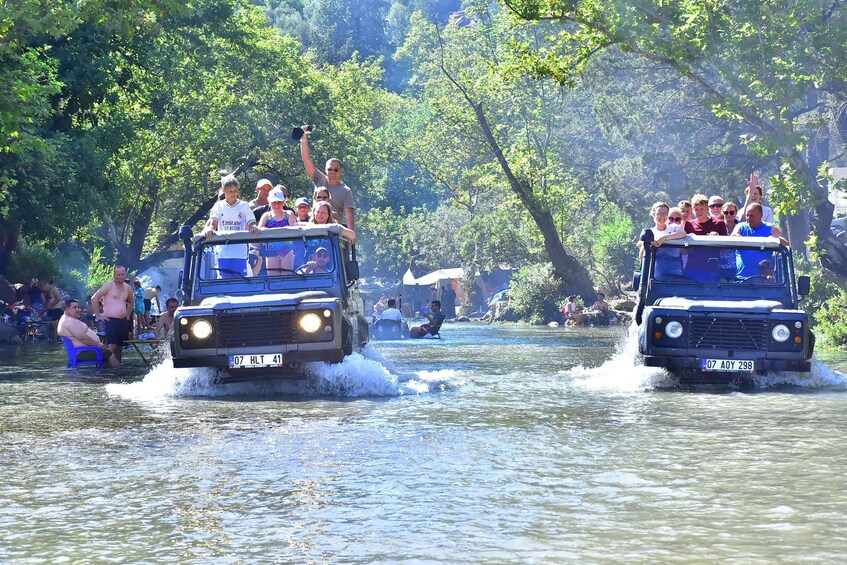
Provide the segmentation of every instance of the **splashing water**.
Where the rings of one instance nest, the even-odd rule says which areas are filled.
[[[602,390],[616,390],[630,392],[642,391],[648,389],[672,387],[678,384],[677,379],[664,369],[644,366],[638,352],[638,332],[636,324],[631,324],[627,334],[616,344],[616,353],[608,360],[598,367],[588,368],[581,366],[574,367],[570,372],[575,378],[574,384],[587,389]]]
[[[617,345],[615,355],[599,367],[589,369],[579,365],[570,371],[576,379],[574,383],[587,389],[596,389],[615,390],[632,392],[649,389],[677,387],[680,383],[677,378],[663,368],[649,367],[643,365],[638,350],[638,328],[633,324],[626,335]],[[771,372],[767,375],[754,375],[752,384],[755,389],[764,389],[772,387],[788,385],[809,388],[817,388],[847,386],[847,376],[831,369],[813,357],[811,373],[789,372]]]
[[[296,380],[286,379],[271,379],[232,383],[217,383],[218,371],[212,368],[174,369],[171,359],[166,359],[151,370],[142,381],[131,383],[115,383],[105,386],[109,394],[133,400],[147,401],[173,397],[211,397],[289,395],[311,397],[342,397],[346,398],[383,397],[423,394],[445,391],[462,383],[459,372],[450,370],[434,371],[421,371],[408,374],[397,374],[391,363],[384,360],[380,353],[369,345],[360,353],[353,353],[338,364],[310,363],[306,365],[305,378]]]

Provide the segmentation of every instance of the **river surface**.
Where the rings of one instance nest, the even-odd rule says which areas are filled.
[[[148,373],[138,364],[111,374],[65,368],[65,351],[47,343],[0,348],[0,563],[574,563],[847,563],[847,356],[825,355],[811,376],[781,375],[762,380],[751,390],[679,390],[663,371],[635,366],[625,330],[542,328],[447,324],[440,340],[377,343],[340,365],[318,371],[312,383],[215,385],[207,370],[174,370],[167,360]]]

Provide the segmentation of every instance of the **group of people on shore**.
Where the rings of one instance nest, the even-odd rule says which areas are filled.
[[[257,182],[255,199],[248,202],[239,199],[239,182],[232,174],[222,177],[219,199],[213,206],[203,231],[207,239],[219,234],[241,231],[248,231],[258,235],[262,230],[299,225],[325,225],[340,224],[345,238],[355,243],[355,203],[352,191],[341,178],[343,168],[341,160],[335,157],[326,161],[324,172],[318,170],[312,158],[308,140],[309,126],[302,126],[303,134],[300,140],[301,157],[306,171],[314,186],[311,204],[308,198],[302,197],[295,200],[293,208],[286,206],[290,197],[289,189],[282,184],[273,185],[269,179],[262,179]],[[290,272],[294,269],[294,242],[277,242],[269,245],[265,251],[264,268],[270,274]],[[218,257],[219,277],[249,275],[244,257],[227,256],[225,252]],[[306,272],[314,271],[320,268],[318,257],[304,265]]]
[[[602,292],[598,292],[595,301],[590,308],[586,310],[579,305],[579,299],[577,295],[570,295],[567,302],[561,306],[565,326],[584,326],[588,325],[605,326],[617,323],[618,319],[611,311],[608,304],[605,300],[605,294]]]
[[[758,184],[759,176],[751,174],[745,190],[746,200],[744,206],[740,208],[733,202],[725,202],[721,196],[716,195],[708,197],[702,194],[695,194],[691,201],[683,200],[674,208],[663,202],[655,202],[650,211],[655,225],[651,229],[653,236],[652,246],[659,247],[666,241],[684,238],[689,234],[700,235],[777,237],[787,246],[787,242],[773,222],[773,210],[762,203],[762,187]],[[694,248],[683,254],[679,248],[664,248],[656,251],[655,278],[682,277],[703,281],[716,281],[723,277],[727,278],[761,276],[773,276],[761,271],[767,271],[766,259],[759,261],[748,260],[744,253],[728,255],[729,264],[724,265],[725,257],[715,257],[715,250]],[[644,253],[643,244],[639,240],[640,253]]]
[[[136,333],[151,328],[151,306],[155,298],[160,312],[151,336],[157,339],[166,339],[173,330],[174,315],[179,304],[177,299],[172,297],[165,300],[165,311],[161,312],[159,301],[160,286],[152,287],[146,290],[142,289],[139,280],[132,285],[126,282],[127,271],[125,267],[119,265],[114,268],[112,280],[104,284],[91,298],[88,304],[88,315],[84,316],[83,305],[76,299],[68,297],[63,304],[63,312],[58,321],[58,335],[69,339],[75,347],[95,347],[101,349],[104,362],[108,367],[119,367],[122,361],[122,351],[131,334],[133,323],[136,323]],[[79,354],[78,361],[93,360],[94,351],[84,351]],[[102,341],[93,326],[102,325],[104,337]],[[149,291],[150,298],[145,298],[146,291]],[[90,319],[94,324],[87,323],[86,319]]]

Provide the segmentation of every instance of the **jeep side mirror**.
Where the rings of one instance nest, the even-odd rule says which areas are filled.
[[[641,274],[638,270],[633,273],[632,284],[632,290],[638,290],[640,285]]]
[[[346,261],[345,268],[349,282],[350,281],[355,281],[359,279],[359,270],[358,263],[356,260]]]
[[[809,275],[803,275],[798,278],[798,294],[802,296],[807,296],[810,292],[810,287],[811,281]]]

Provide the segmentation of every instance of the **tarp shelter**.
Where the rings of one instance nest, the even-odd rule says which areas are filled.
[[[464,268],[441,269],[415,277],[411,270],[407,270],[403,277],[403,301],[414,308],[427,304],[433,297],[440,298],[442,288],[449,283],[456,293],[456,300],[457,308],[464,302],[465,290],[461,285],[464,274]],[[485,293],[485,286],[478,271],[475,276],[475,284]],[[432,287],[436,287],[434,296],[432,292]]]
[[[429,286],[434,285],[439,286],[438,282],[447,280],[460,281],[464,274],[463,268],[450,268],[437,270],[426,274],[416,279],[409,268],[403,276],[403,284],[409,286],[413,286],[417,284],[421,286]]]

